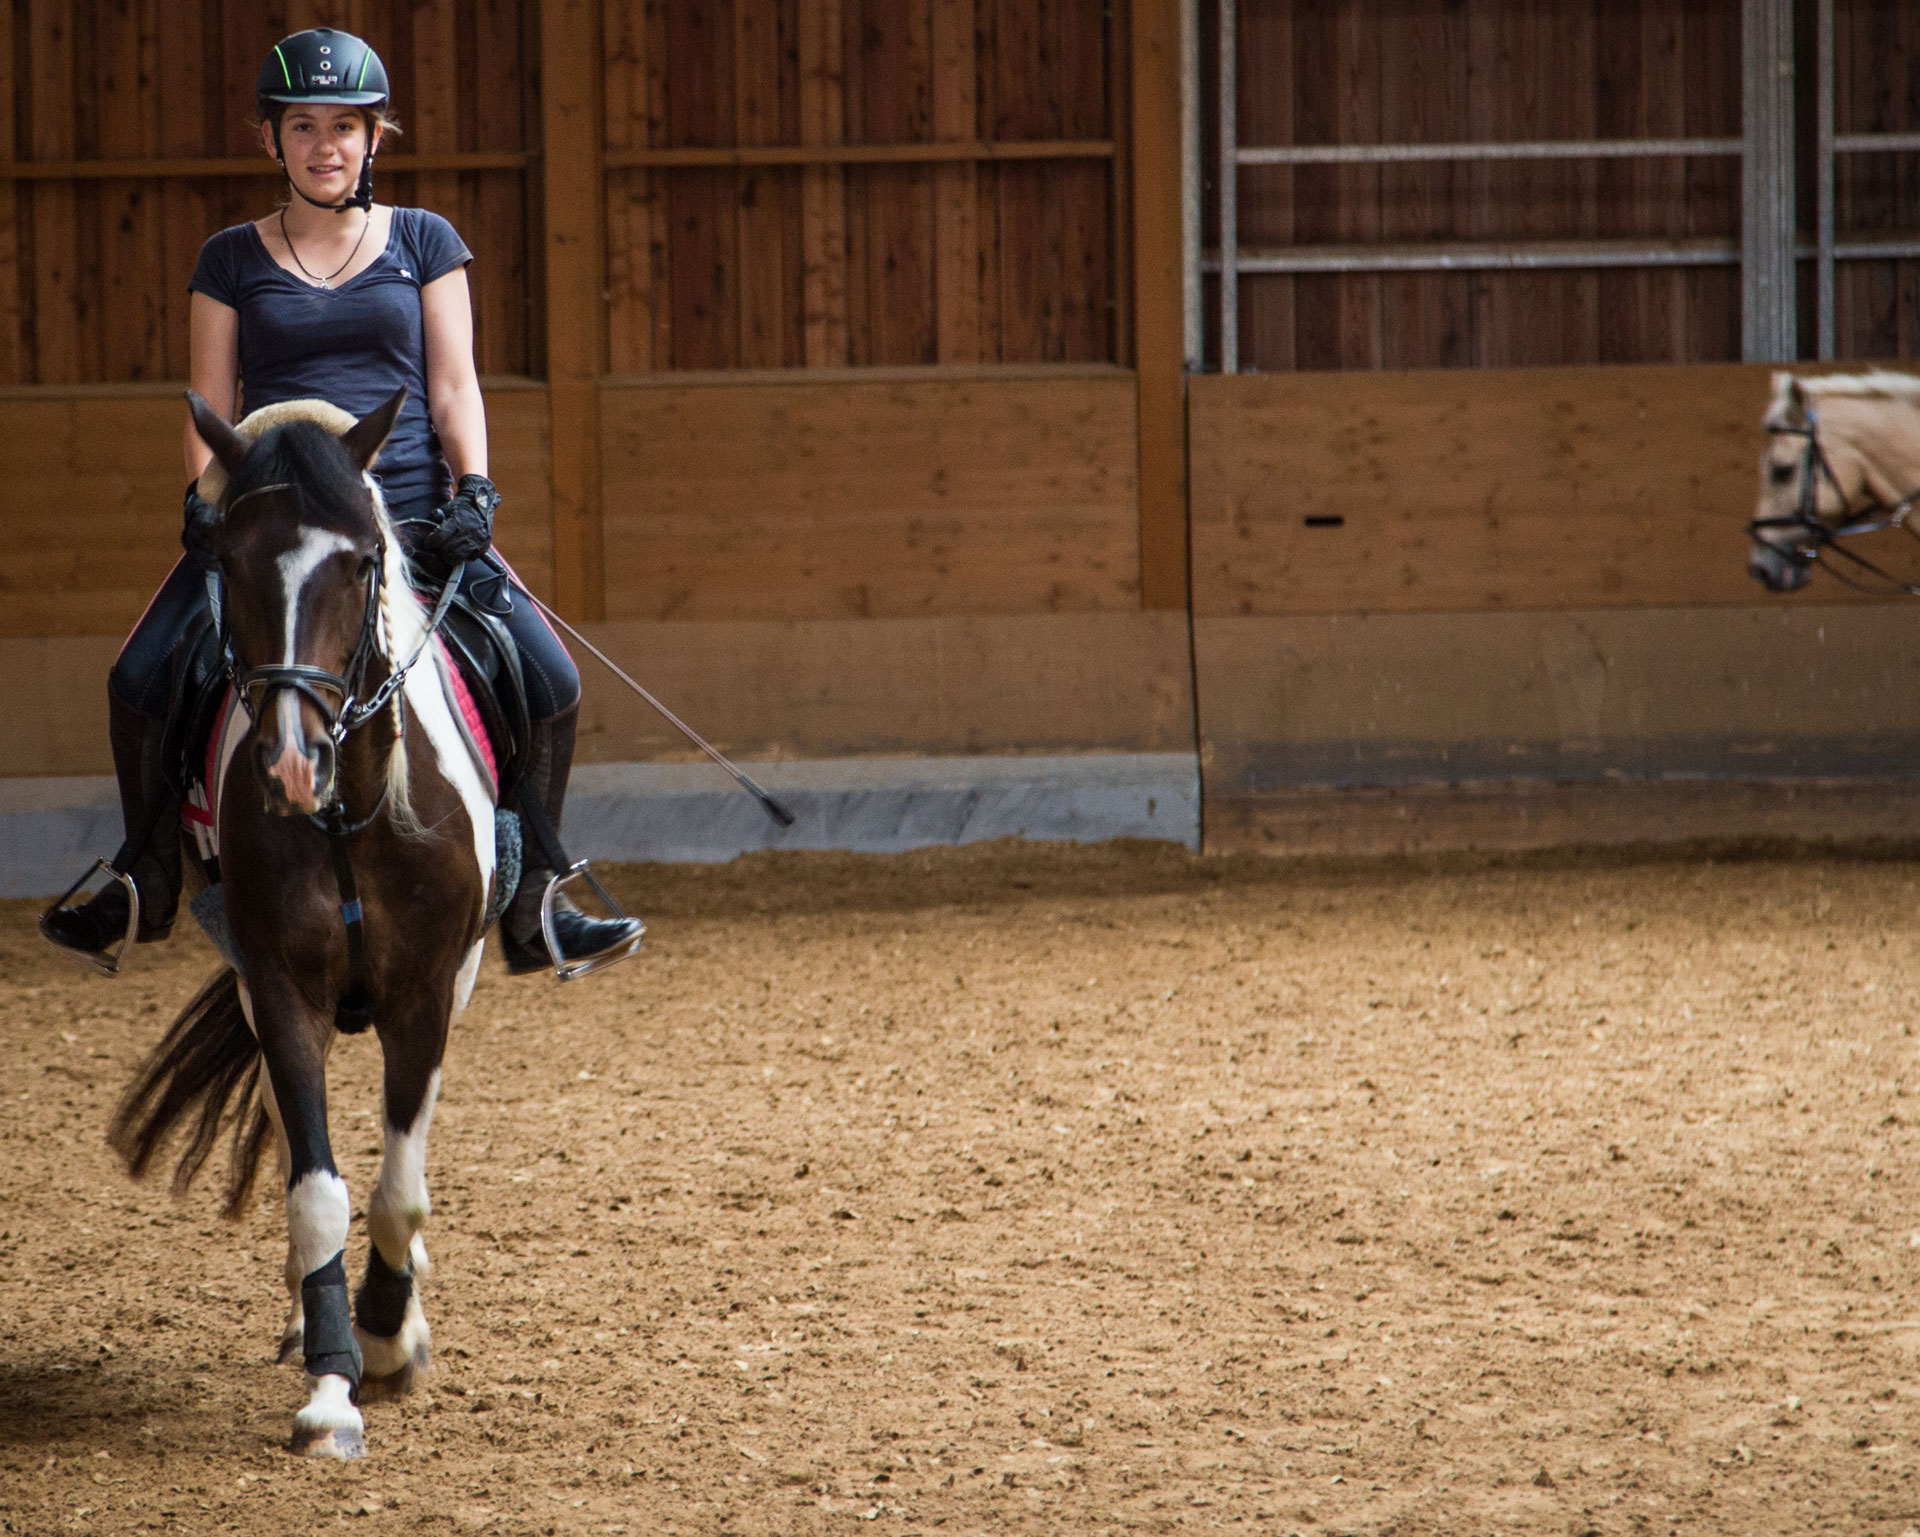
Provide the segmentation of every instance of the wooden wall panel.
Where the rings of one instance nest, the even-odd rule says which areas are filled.
[[[1195,614],[1201,616],[1751,604],[1763,597],[1745,571],[1745,523],[1754,502],[1769,374],[1763,367],[1630,367],[1194,378],[1189,388]],[[1344,518],[1344,526],[1308,526],[1306,519]],[[1884,553],[1898,563],[1906,551],[1898,542]]]
[[[262,6],[232,0],[8,0],[5,14],[8,134],[0,160],[266,158],[252,128],[254,80],[262,57],[283,32],[310,24],[357,25],[381,53],[394,81],[394,109],[410,133],[389,141],[384,153],[526,150],[533,63],[525,0],[424,0],[401,15],[354,0]],[[270,212],[278,190],[271,176],[6,181],[0,195],[0,384],[123,382],[185,377],[189,278],[201,243],[219,228]],[[535,364],[525,175],[516,169],[415,174],[388,168],[376,183],[382,200],[429,205],[452,219],[475,253],[476,344],[483,373],[527,373]]]
[[[1426,0],[1383,7],[1358,0],[1239,0],[1240,143],[1285,145],[1739,135],[1739,0],[1706,0],[1680,7],[1649,0]],[[1738,356],[1737,269],[1243,276],[1239,293],[1242,367],[1264,371],[1729,360]],[[1697,157],[1684,160],[1484,162],[1246,169],[1239,176],[1242,247],[1637,239],[1738,238],[1737,161]],[[1212,101],[1219,64],[1208,47],[1203,90]],[[1217,0],[1203,0],[1203,36],[1217,28]]]
[[[1836,128],[1838,132],[1913,132],[1920,127],[1920,8],[1874,0],[1840,0],[1836,5]],[[1850,262],[1840,265],[1836,285],[1836,345],[1839,356],[1912,358],[1920,354],[1920,260]],[[1836,188],[1836,221],[1842,229],[1912,236],[1920,227],[1920,152],[1844,155],[1839,162]]]
[[[1118,355],[1114,335],[1112,158],[849,165],[615,167],[609,179],[610,353],[622,370],[1109,360]],[[1098,0],[1038,6],[977,0],[705,0],[666,8],[664,25],[646,0],[608,0],[609,148],[616,154],[648,150],[908,145],[979,140],[1111,140],[1113,133],[1111,29]],[[636,75],[661,56],[660,107],[639,119]]]
[[[608,617],[639,619],[767,619],[1120,610],[1140,604],[1133,380],[1118,369],[1010,377],[998,371],[960,378],[922,375],[783,385],[765,378],[734,386],[719,376],[693,386],[609,385],[602,390]]]
[[[14,446],[15,471],[0,481],[0,636],[124,635],[179,555],[183,404],[178,384],[0,390],[0,435]],[[494,472],[505,499],[499,523],[501,548],[538,592],[551,593],[553,575],[545,389],[514,381],[486,382]]]

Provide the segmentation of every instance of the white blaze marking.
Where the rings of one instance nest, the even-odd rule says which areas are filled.
[[[425,1173],[428,1131],[441,1083],[441,1071],[436,1068],[430,1077],[424,1099],[411,1126],[404,1128],[387,1125],[381,1166],[368,1208],[368,1231],[386,1262],[396,1270],[406,1266],[413,1237],[431,1212]]]
[[[354,542],[342,534],[308,527],[301,530],[300,542],[278,558],[285,596],[284,664],[292,665],[298,662],[296,652],[298,619],[301,611],[301,595],[306,584],[320,564],[331,555],[354,550]]]

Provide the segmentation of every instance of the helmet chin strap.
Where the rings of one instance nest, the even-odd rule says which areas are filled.
[[[276,121],[273,126],[274,143],[276,158],[287,173],[289,187],[294,193],[312,206],[339,214],[344,214],[355,209],[370,213],[373,200],[372,175],[375,152],[371,143],[364,158],[355,191],[351,196],[337,204],[327,204],[312,198],[299,188],[286,164]]]

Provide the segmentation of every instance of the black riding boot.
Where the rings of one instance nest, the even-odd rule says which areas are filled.
[[[174,922],[181,885],[180,825],[177,799],[166,782],[162,759],[166,720],[135,710],[109,689],[109,737],[122,805],[123,825],[128,836],[154,816],[152,831],[132,857],[130,873],[139,892],[141,917],[138,941],[144,943],[166,938]],[[40,917],[40,930],[52,943],[78,951],[100,954],[114,946],[126,932],[130,913],[126,891],[115,881],[81,906],[53,910]]]
[[[540,841],[529,828],[523,840],[524,864],[517,892],[500,920],[502,947],[510,973],[517,975],[548,969],[552,963],[541,930],[541,910],[545,887],[554,874],[540,852]],[[528,758],[520,793],[537,801],[558,833],[574,749],[578,703],[558,715],[532,724]],[[554,926],[563,960],[580,961],[611,953],[631,944],[643,930],[637,918],[597,919],[581,912],[563,894],[555,905]]]

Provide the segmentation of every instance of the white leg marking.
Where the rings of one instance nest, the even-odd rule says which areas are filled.
[[[468,1004],[477,981],[477,977],[484,951],[484,936],[473,945],[457,976],[451,1018],[456,1019],[463,1013]]]
[[[310,1400],[295,1417],[291,1446],[294,1451],[313,1456],[349,1459],[365,1456],[363,1418],[351,1399],[351,1387],[346,1378],[337,1374],[308,1379],[314,1384]]]
[[[336,1174],[314,1171],[302,1177],[288,1192],[287,1205],[291,1259],[303,1278],[325,1264],[344,1249],[350,1228],[351,1206],[346,1182]]]
[[[368,1206],[368,1228],[386,1263],[397,1269],[406,1265],[411,1243],[431,1212],[425,1173],[428,1131],[441,1083],[440,1069],[433,1070],[423,1101],[411,1127],[387,1126],[381,1168]]]

